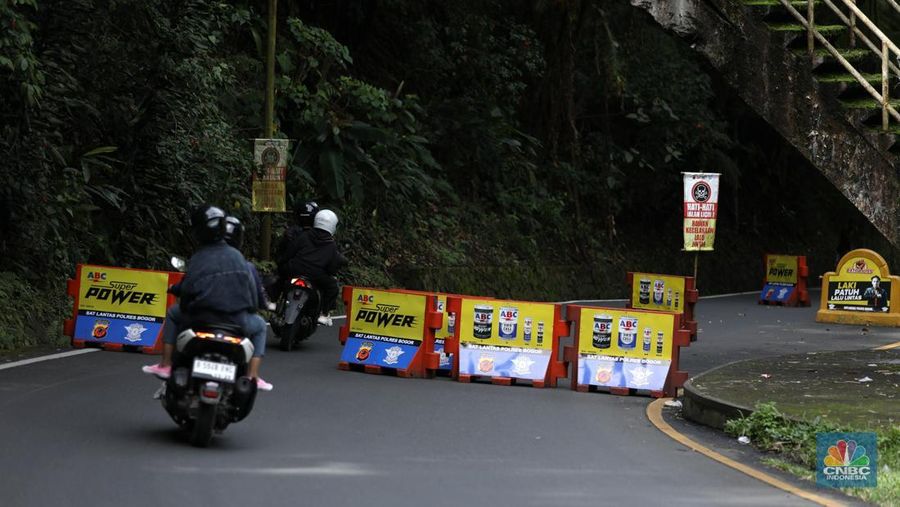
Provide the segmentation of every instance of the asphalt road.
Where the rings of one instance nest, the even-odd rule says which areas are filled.
[[[139,367],[156,359],[136,354],[99,352],[0,370],[0,506],[301,505],[305,506],[486,505],[532,506],[605,505],[809,505],[804,501],[695,454],[656,430],[644,416],[648,398],[574,392],[564,388],[548,389],[455,383],[447,379],[415,380],[336,370],[339,351],[336,328],[320,330],[301,350],[290,353],[270,350],[263,365],[264,377],[276,385],[272,393],[261,393],[251,417],[216,437],[208,450],[190,447],[152,395],[159,382],[140,373]],[[757,307],[752,296],[703,300],[698,308],[703,333],[684,354],[684,364],[692,373],[732,360],[806,350],[867,347],[900,340],[900,331],[881,330],[863,333],[859,328],[814,324],[811,310]]]

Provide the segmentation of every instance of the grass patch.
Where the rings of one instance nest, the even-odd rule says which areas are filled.
[[[876,427],[851,427],[841,426],[816,418],[811,421],[794,420],[786,417],[777,409],[774,403],[758,404],[752,415],[728,421],[725,426],[725,431],[732,436],[748,436],[754,446],[762,450],[775,453],[777,457],[766,458],[763,462],[768,465],[786,471],[804,479],[815,481],[816,459],[816,434],[822,432],[857,432],[874,431],[878,438],[878,472],[876,488],[843,488],[844,492],[880,505],[894,507],[900,506],[900,425],[883,425]]]

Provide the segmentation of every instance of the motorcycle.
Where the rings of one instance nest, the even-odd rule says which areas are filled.
[[[164,408],[176,424],[190,432],[190,442],[197,447],[208,447],[214,434],[222,432],[229,424],[243,420],[252,410],[257,392],[257,383],[246,375],[254,349],[250,340],[238,326],[210,323],[203,324],[195,323],[178,335],[171,374],[157,394]],[[183,270],[184,261],[173,257],[172,265]]]
[[[319,292],[308,278],[302,276],[291,279],[283,290],[274,314],[270,323],[275,334],[279,339],[279,348],[284,351],[290,351],[298,346],[303,341],[309,338],[317,330],[321,298]]]

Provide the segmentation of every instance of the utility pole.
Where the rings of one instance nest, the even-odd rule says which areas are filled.
[[[275,95],[274,88],[275,66],[276,29],[277,17],[277,0],[268,0],[268,30],[267,37],[265,114],[264,137],[270,140],[274,135],[274,109]],[[262,260],[269,261],[271,254],[272,228],[271,213],[264,213],[263,218],[261,236],[261,249],[260,256]]]

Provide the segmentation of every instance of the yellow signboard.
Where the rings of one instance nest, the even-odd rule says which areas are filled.
[[[86,265],[81,268],[78,308],[80,312],[92,311],[129,316],[147,316],[163,319],[166,314],[166,293],[168,286],[168,274],[163,272],[153,272]]]
[[[518,301],[464,298],[462,302],[461,315],[457,317],[457,323],[460,327],[459,333],[460,344],[489,345],[501,347],[516,347],[551,350],[553,341],[555,305],[551,303],[528,303]]]
[[[866,249],[857,249],[846,254],[839,262],[836,271],[825,273],[822,284],[821,306],[816,315],[816,321],[849,324],[900,326],[900,309],[897,302],[900,298],[900,277],[890,274],[886,261],[876,252]]]
[[[766,282],[771,283],[796,285],[798,282],[798,259],[796,256],[782,255],[766,255]]]
[[[631,301],[632,307],[636,308],[668,312],[679,314],[684,313],[685,279],[681,277],[644,273],[633,273]]]
[[[286,208],[286,177],[289,141],[285,139],[256,139],[254,145],[254,158],[256,169],[252,176],[252,210],[256,212],[284,212]]]
[[[579,344],[578,354],[642,359],[671,359],[673,342],[674,314],[652,313],[604,308],[586,308],[582,309],[578,338]]]
[[[350,327],[349,332],[408,339],[421,342],[423,335],[425,322],[426,300],[426,295],[406,294],[359,288],[354,288],[352,294],[352,314],[348,316]]]

